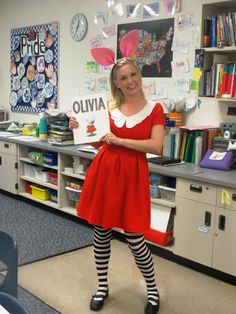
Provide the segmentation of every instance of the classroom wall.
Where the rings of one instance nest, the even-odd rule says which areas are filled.
[[[90,53],[90,44],[89,40],[100,33],[100,28],[94,22],[94,13],[101,11],[109,12],[108,25],[113,23],[118,24],[138,22],[143,20],[142,17],[134,18],[127,18],[125,12],[124,16],[114,20],[111,19],[111,9],[107,7],[105,0],[69,0],[65,1],[51,0],[7,0],[9,1],[0,0],[0,29],[1,47],[0,78],[0,105],[10,110],[9,102],[10,88],[10,29],[15,28],[46,23],[54,21],[59,21],[59,71],[58,108],[63,111],[68,111],[70,97],[75,91],[83,95],[92,93],[84,88],[84,80],[87,75],[85,68],[86,62],[92,60]],[[211,1],[200,0],[196,1],[182,0],[182,13],[171,16],[167,16],[164,10],[163,0],[160,0],[160,16],[149,19],[150,20],[160,19],[172,17],[176,18],[179,14],[186,13],[192,13],[195,20],[194,30],[199,29],[199,35],[195,43],[193,41],[192,28],[179,32],[175,24],[175,36],[187,39],[190,43],[190,48],[187,56],[189,60],[190,72],[179,75],[181,77],[187,78],[191,77],[191,71],[194,61],[194,53],[196,48],[200,48],[201,26],[201,3],[222,2],[217,0]],[[216,125],[224,121],[231,122],[236,119],[226,115],[228,105],[235,106],[235,103],[220,103],[214,99],[202,98],[200,106],[196,107],[185,114],[185,123],[199,125],[207,124]],[[75,42],[70,35],[70,21],[74,14],[79,12],[84,13],[87,17],[89,24],[89,29],[86,38],[80,42]],[[177,75],[170,78],[154,78],[156,86],[166,84],[168,92],[168,97],[171,98],[183,96],[187,97],[196,97],[196,93],[181,93],[176,90],[174,83]],[[17,121],[28,122],[34,122],[39,120],[38,114],[15,113],[10,111],[10,118]],[[104,40],[104,46],[116,48],[116,36]],[[117,0],[116,4],[120,2],[124,5],[138,3],[134,0],[122,1]],[[108,74],[93,74],[96,79],[102,76],[108,76]],[[153,2],[144,0],[138,2],[144,5]],[[179,57],[178,53],[174,53],[174,59]]]

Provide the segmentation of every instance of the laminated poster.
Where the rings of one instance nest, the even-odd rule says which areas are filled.
[[[106,94],[92,94],[94,95],[82,96],[75,96],[71,98],[71,115],[75,117],[79,123],[79,127],[73,130],[75,144],[83,144],[95,142],[100,141],[101,137],[110,131],[109,118],[107,99]]]

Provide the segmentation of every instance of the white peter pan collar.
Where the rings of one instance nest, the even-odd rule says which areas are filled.
[[[144,108],[135,114],[134,114],[130,116],[126,116],[118,109],[120,108],[116,108],[111,111],[111,117],[114,122],[115,125],[119,128],[123,127],[126,122],[126,128],[131,128],[142,122],[144,119],[150,115],[155,105],[155,103],[152,103],[148,102],[144,107]]]

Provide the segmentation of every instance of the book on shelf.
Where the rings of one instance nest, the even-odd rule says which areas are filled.
[[[74,139],[75,144],[85,144],[100,141],[101,137],[108,133],[110,129],[109,120],[109,116],[107,104],[106,94],[92,94],[94,95],[82,96],[75,96],[71,98],[71,115],[75,117],[79,123],[79,127],[73,129]]]
[[[227,12],[229,13],[213,14],[211,17],[211,22],[210,43],[211,47],[217,47],[220,42],[224,42],[226,46],[235,46],[236,44],[236,16],[236,12]]]

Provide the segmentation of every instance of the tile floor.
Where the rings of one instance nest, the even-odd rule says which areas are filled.
[[[57,310],[64,314],[85,314],[94,313],[89,310],[89,303],[90,297],[96,290],[96,278],[92,247],[82,249],[61,255],[28,265],[19,268],[19,285],[23,287]],[[236,314],[236,287],[228,285],[216,279],[207,276],[154,255],[154,259],[156,270],[156,276],[161,297],[161,305],[159,314]],[[133,258],[126,244],[117,240],[112,240],[112,252],[109,272],[110,284],[110,295],[105,304],[103,309],[98,313],[111,314],[143,314],[146,301],[145,285],[141,276],[134,263]]]

